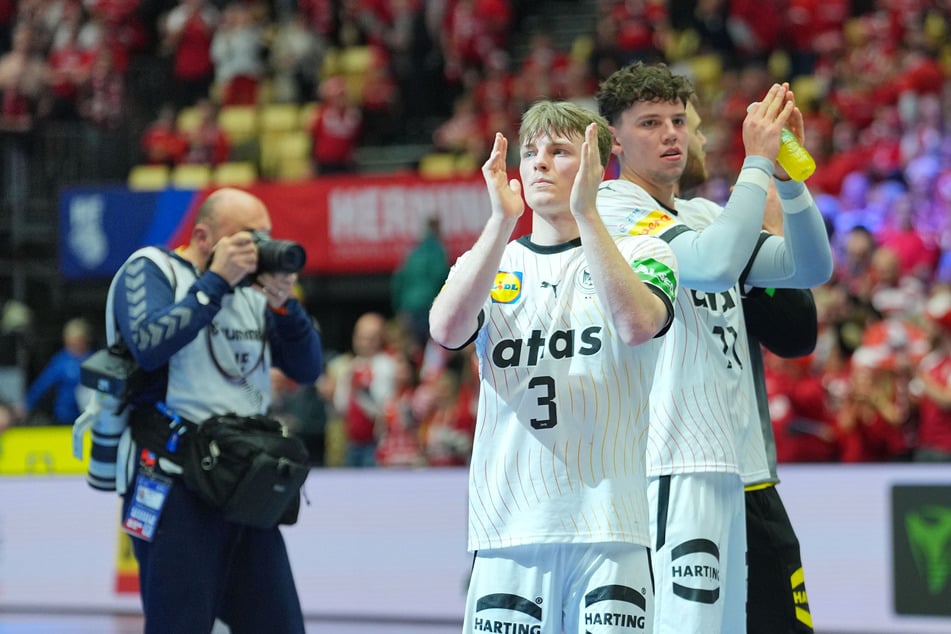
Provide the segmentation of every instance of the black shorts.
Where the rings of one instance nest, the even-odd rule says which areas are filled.
[[[769,486],[764,488],[746,492],[747,549],[748,569],[747,634],[810,634],[814,632],[804,580],[799,543],[776,487]]]

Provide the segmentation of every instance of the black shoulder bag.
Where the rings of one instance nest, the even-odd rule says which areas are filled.
[[[133,439],[140,445],[182,467],[181,479],[185,486],[208,505],[222,512],[226,520],[258,528],[270,528],[280,524],[294,524],[298,517],[301,489],[310,471],[309,456],[305,446],[299,438],[288,433],[286,427],[277,420],[262,415],[242,416],[232,413],[211,417],[200,424],[162,414],[154,407],[145,407],[136,411],[131,418]]]
[[[222,510],[226,520],[259,528],[270,528],[280,524],[296,523],[299,509],[301,488],[310,470],[308,453],[302,441],[289,433],[280,422],[265,416],[241,416],[227,414],[209,418],[189,432],[182,459],[183,481],[187,487],[212,507]]]

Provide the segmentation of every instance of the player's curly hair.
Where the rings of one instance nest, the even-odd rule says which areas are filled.
[[[600,114],[613,125],[618,124],[622,113],[633,105],[640,102],[668,102],[678,100],[685,105],[695,96],[694,87],[687,77],[673,74],[668,66],[663,63],[647,64],[639,61],[617,70],[601,83],[596,98]]]
[[[611,154],[613,139],[606,120],[594,111],[577,105],[571,102],[543,100],[535,103],[522,115],[519,133],[519,141],[521,145],[536,138],[541,134],[580,135],[583,139],[588,125],[593,122],[597,123],[598,148],[602,167],[606,165]]]

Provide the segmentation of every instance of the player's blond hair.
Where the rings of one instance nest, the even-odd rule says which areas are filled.
[[[588,125],[593,122],[598,125],[598,148],[602,166],[606,165],[610,157],[613,140],[607,121],[596,112],[566,101],[554,101],[544,100],[534,104],[523,114],[519,134],[519,141],[522,146],[543,134],[573,136],[578,135],[583,139]]]

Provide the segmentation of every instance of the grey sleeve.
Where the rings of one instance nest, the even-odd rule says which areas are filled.
[[[810,194],[801,182],[777,182],[777,188],[783,208],[784,236],[770,236],[757,251],[746,281],[747,285],[763,288],[771,287],[792,288],[811,288],[823,284],[831,278],[833,267],[832,252],[826,227],[822,217]]]
[[[766,187],[773,172],[773,164],[763,157],[753,156],[746,158],[733,192],[719,217],[701,231],[684,231],[670,238],[669,242],[678,260],[680,272],[680,282],[683,287],[708,292],[724,291],[736,284],[751,256],[763,223],[766,195]]]

